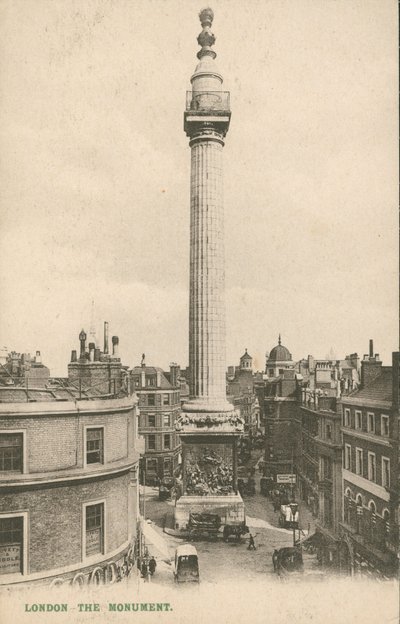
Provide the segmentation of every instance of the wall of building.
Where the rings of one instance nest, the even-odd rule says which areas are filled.
[[[16,512],[23,510],[28,513],[28,575],[51,570],[55,573],[57,569],[72,565],[78,567],[88,562],[82,551],[82,535],[84,521],[83,503],[105,500],[105,541],[106,547],[103,555],[99,555],[96,560],[101,561],[114,551],[124,547],[130,536],[135,534],[135,517],[128,519],[128,503],[129,473],[82,484],[78,483],[23,491],[3,494],[0,500],[0,514]]]

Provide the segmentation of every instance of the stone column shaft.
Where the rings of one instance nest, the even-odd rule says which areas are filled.
[[[214,140],[200,140],[191,146],[191,178],[190,281],[189,356],[191,375],[191,399],[205,399],[209,402],[224,400],[226,395],[225,364],[224,238],[222,155],[222,144]]]

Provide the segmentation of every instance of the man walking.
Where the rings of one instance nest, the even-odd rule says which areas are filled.
[[[256,548],[254,538],[252,534],[250,533],[249,541],[248,550],[256,550]]]

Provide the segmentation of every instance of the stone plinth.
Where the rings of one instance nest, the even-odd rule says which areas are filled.
[[[204,496],[198,496],[184,495],[177,501],[175,509],[175,530],[186,530],[191,513],[198,513],[217,514],[221,519],[222,525],[238,525],[245,522],[245,513],[244,504],[240,494],[232,494],[223,496],[214,496],[210,495]]]

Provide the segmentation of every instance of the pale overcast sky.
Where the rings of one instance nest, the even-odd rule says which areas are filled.
[[[188,341],[189,205],[190,148],[183,130],[184,97],[197,61],[198,12],[205,4],[191,0],[2,0],[0,5],[1,225],[2,268],[1,275],[0,344],[14,350],[34,352],[38,348],[53,374],[65,374],[71,349],[78,348],[78,335],[82,326],[89,330],[92,298],[99,336],[103,319],[110,321],[110,333],[119,335],[124,364],[136,365],[144,351],[148,363],[167,367],[172,360],[186,366]],[[265,353],[277,343],[278,332],[296,360],[308,354],[323,358],[331,347],[339,358],[350,352],[366,353],[370,337],[387,365],[398,346],[397,129],[397,2],[391,0],[213,0],[217,59],[231,97],[232,119],[224,150],[227,329],[227,363],[236,363],[246,346],[261,370]]]

